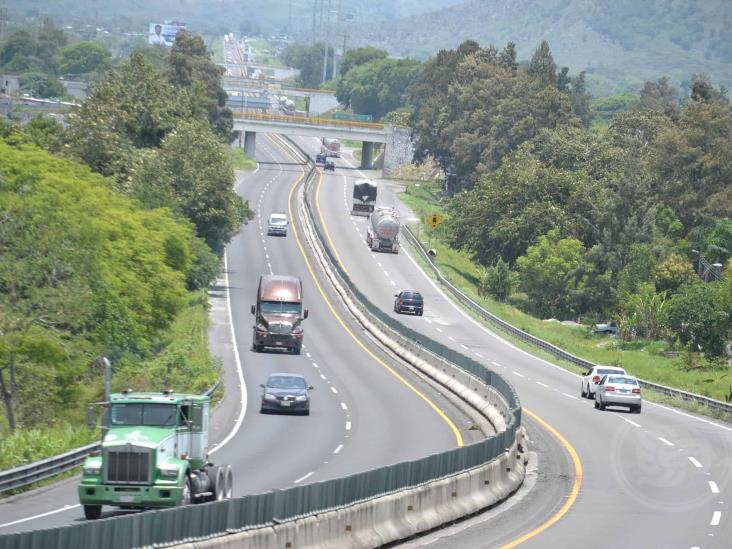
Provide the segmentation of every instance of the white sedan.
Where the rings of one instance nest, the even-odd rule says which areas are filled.
[[[581,382],[581,396],[590,399],[594,397],[597,385],[600,381],[603,375],[612,374],[626,374],[626,371],[622,367],[604,366],[594,366],[590,370],[584,373]]]
[[[637,379],[633,376],[627,375],[604,375],[597,387],[595,398],[595,409],[605,410],[607,406],[619,406],[628,407],[633,413],[640,413],[642,405],[641,389]]]

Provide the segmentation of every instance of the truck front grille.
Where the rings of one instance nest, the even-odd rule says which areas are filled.
[[[141,484],[149,484],[151,479],[151,454],[149,450],[145,448],[131,447],[125,447],[118,449],[110,449],[106,451],[106,459],[104,460],[105,478],[105,482],[116,483]]]

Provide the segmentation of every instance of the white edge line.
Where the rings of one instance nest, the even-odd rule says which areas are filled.
[[[44,517],[72,509],[76,508],[81,507],[81,504],[75,504],[37,515],[16,520],[8,523],[0,524],[0,529],[6,527],[18,524],[32,520]]]
[[[314,474],[314,471],[312,471],[292,482],[295,484],[299,483],[303,481],[308,478]]]
[[[247,392],[238,348],[231,307],[231,301],[229,287],[227,250],[224,251],[224,280],[226,288],[226,296],[228,316],[233,346],[234,357],[237,367],[237,372],[239,380],[241,397],[240,402],[241,408],[240,413],[232,430],[222,441],[209,451],[211,455],[228,443],[238,432],[243,422],[246,413],[247,403]]]

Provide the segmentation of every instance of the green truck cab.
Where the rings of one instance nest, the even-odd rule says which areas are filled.
[[[85,460],[78,492],[87,520],[100,518],[103,505],[132,509],[161,508],[222,499],[232,497],[233,477],[230,465],[218,466],[208,462],[208,433],[210,396],[181,394],[166,391],[159,393],[125,391],[111,395],[108,402],[98,403],[106,408],[106,430],[99,451],[89,455]],[[89,418],[90,425],[95,424],[93,410]]]

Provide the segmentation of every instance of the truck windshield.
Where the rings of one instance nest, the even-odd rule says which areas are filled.
[[[163,404],[136,404],[117,404],[112,406],[110,416],[112,425],[123,426],[172,426],[176,425],[176,418],[177,408],[175,405]]]
[[[285,302],[274,302],[264,301],[260,303],[260,309],[263,314],[300,314],[301,310],[301,303]]]

